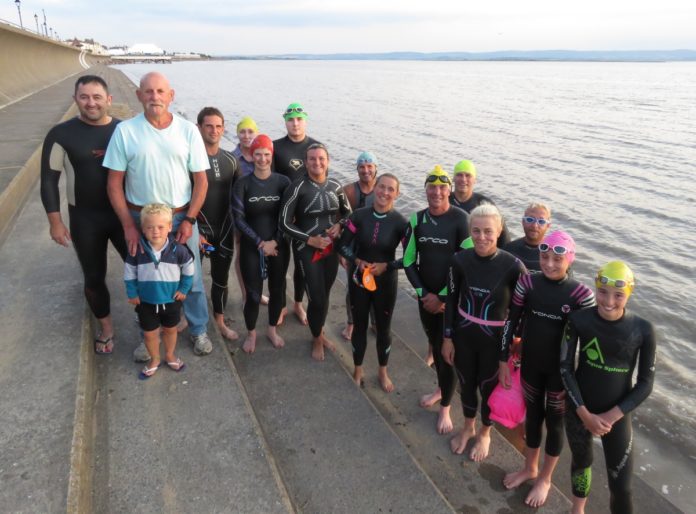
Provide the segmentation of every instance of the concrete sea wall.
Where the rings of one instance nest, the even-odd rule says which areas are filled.
[[[100,62],[100,60],[75,48],[2,23],[0,23],[0,109]]]

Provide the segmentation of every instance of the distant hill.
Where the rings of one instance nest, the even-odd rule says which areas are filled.
[[[618,51],[584,51],[562,50],[522,51],[502,51],[477,53],[467,52],[446,52],[430,53],[408,52],[371,53],[302,54],[259,55],[251,56],[217,56],[213,58],[222,59],[269,59],[292,60],[411,60],[434,61],[551,61],[638,62],[689,61],[696,61],[696,50],[640,50]]]

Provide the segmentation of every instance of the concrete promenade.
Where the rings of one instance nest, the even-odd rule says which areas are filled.
[[[414,300],[401,291],[393,327],[395,334],[389,369],[397,390],[387,396],[377,384],[374,339],[371,335],[365,362],[365,388],[357,388],[350,377],[352,362],[350,344],[339,339],[344,320],[344,287],[338,280],[332,292],[327,332],[339,347],[320,364],[310,358],[309,331],[290,314],[280,331],[287,345],[278,351],[265,340],[266,308],[260,309],[257,350],[252,356],[240,351],[241,342],[225,343],[210,323],[214,352],[206,357],[194,357],[186,330],[179,336],[178,353],[188,366],[179,374],[164,367],[147,382],[136,379],[141,365],[132,362],[131,354],[139,339],[131,306],[126,303],[120,257],[110,249],[108,278],[117,333],[114,355],[97,357],[92,351],[93,323],[82,294],[81,274],[73,251],[52,243],[34,177],[24,192],[17,184],[11,194],[0,193],[10,215],[0,253],[0,322],[4,332],[0,345],[0,408],[4,414],[0,432],[0,499],[4,512],[429,512],[505,513],[526,512],[523,500],[530,486],[507,492],[502,485],[503,474],[522,465],[522,457],[512,444],[495,431],[490,458],[478,465],[449,452],[448,437],[435,434],[436,409],[424,410],[417,406],[419,396],[435,388],[435,375],[421,360],[426,345],[419,328]],[[8,173],[0,191],[8,191],[20,170],[36,174],[30,161],[45,132],[69,109],[74,77],[0,111],[0,158],[0,171]],[[125,117],[139,109],[130,83],[122,73],[106,68],[97,69],[111,85],[117,116]],[[636,513],[678,512],[657,493],[637,480],[633,481]],[[608,503],[601,459],[597,451],[595,486],[587,512],[606,512]],[[244,336],[240,296],[232,273],[228,315],[234,328]],[[540,512],[568,512],[570,503],[555,487]],[[569,491],[567,462],[560,465],[555,477],[563,492]],[[457,426],[462,424],[457,400],[453,409]]]

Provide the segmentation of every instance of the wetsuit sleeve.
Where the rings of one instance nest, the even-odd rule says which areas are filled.
[[[628,393],[618,404],[619,409],[625,414],[633,410],[638,406],[649,396],[652,391],[654,379],[656,354],[656,343],[654,329],[651,323],[641,320],[643,325],[641,332],[643,341],[639,351],[638,371],[635,385]]]
[[[500,235],[497,241],[498,248],[504,248],[508,244],[509,244],[511,239],[509,231],[507,227],[505,219],[503,217],[502,222],[502,230]]]
[[[342,187],[341,187],[339,183],[336,192],[337,196],[339,200],[339,211],[341,216],[338,222],[348,217],[352,213],[352,209],[347,197]]]
[[[192,288],[194,272],[194,258],[189,248],[185,245],[178,245],[179,250],[185,249],[186,250],[178,252],[177,258],[181,269],[181,274],[177,290],[184,294],[188,294]]]
[[[300,179],[285,190],[281,204],[281,211],[279,221],[280,228],[285,234],[294,239],[305,242],[310,238],[309,234],[303,232],[294,224],[295,212],[300,194],[304,181]]]
[[[577,381],[575,377],[575,358],[579,337],[576,329],[570,319],[569,319],[565,327],[561,343],[560,362],[560,370],[562,382],[570,400],[576,409],[584,404]]]
[[[459,243],[459,248],[462,249],[473,248],[473,241],[469,233],[469,222],[470,218],[469,214],[465,211],[458,209],[463,215],[463,223],[458,223],[457,228],[457,240]]]
[[[128,299],[138,297],[137,280],[137,253],[135,257],[127,253],[125,261],[124,278],[126,291]]]
[[[247,181],[245,180],[239,180],[233,185],[230,206],[231,211],[234,218],[235,225],[244,236],[249,238],[254,242],[256,246],[260,245],[263,241],[247,222],[245,212],[244,199],[246,192],[245,186]]]
[[[408,224],[404,238],[403,263],[404,270],[409,281],[415,290],[419,298],[430,292],[425,289],[417,268],[417,260],[418,254],[416,242],[415,228],[418,222],[418,213],[414,213],[411,217]]]
[[[444,337],[452,338],[454,333],[454,326],[456,318],[456,313],[458,302],[460,275],[457,264],[456,259],[453,257],[450,264],[448,275],[448,291],[445,304],[444,323]]]
[[[509,355],[509,351],[515,331],[523,314],[525,301],[529,290],[531,276],[524,274],[519,277],[510,303],[508,315],[504,327],[502,335],[501,350],[499,360],[503,362],[507,362]]]
[[[354,223],[354,216],[351,215],[344,227],[338,242],[338,251],[340,255],[344,257],[353,264],[355,263],[356,255],[354,249],[354,241],[358,228]]]
[[[49,213],[60,211],[60,204],[59,181],[61,173],[64,169],[65,150],[56,140],[56,130],[52,129],[47,135],[43,143],[41,159],[41,199],[46,212]]]

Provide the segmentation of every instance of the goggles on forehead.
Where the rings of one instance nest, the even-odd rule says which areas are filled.
[[[614,279],[601,275],[597,277],[597,282],[602,285],[606,285],[615,287],[621,289],[629,287],[632,285],[629,281],[622,279]]]
[[[539,246],[539,251],[545,253],[551,250],[554,254],[561,255],[565,255],[571,253],[569,249],[563,246],[559,245],[554,245],[552,246],[546,243],[540,243]]]
[[[286,109],[286,110],[284,114],[286,115],[296,113],[298,114],[305,113],[304,109],[301,107],[293,107]]]
[[[451,181],[448,175],[437,175],[433,174],[427,176],[425,180],[426,185],[430,184],[435,185],[451,185]]]

